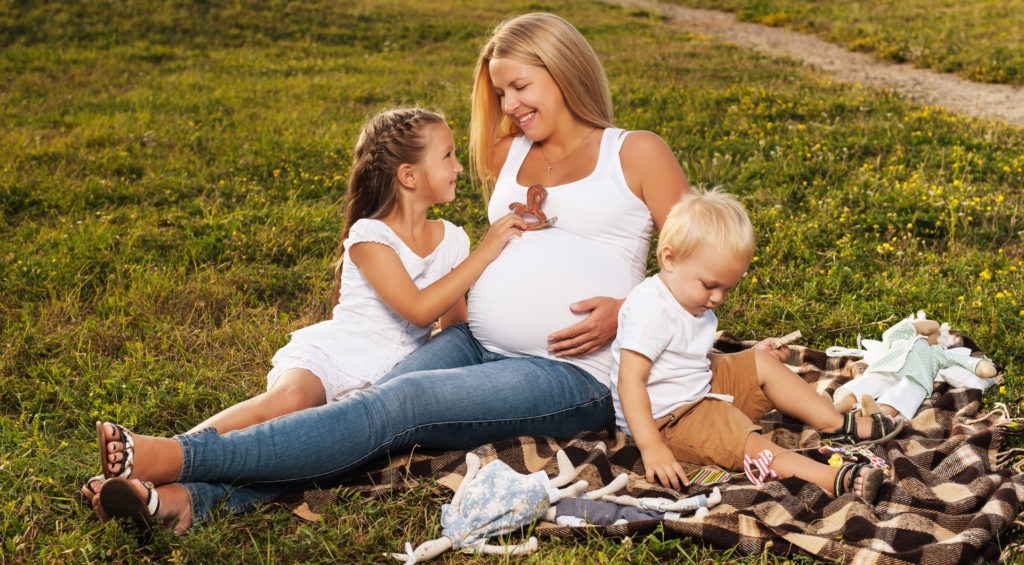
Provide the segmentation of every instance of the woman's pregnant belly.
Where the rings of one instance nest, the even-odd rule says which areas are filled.
[[[598,296],[624,298],[637,280],[633,280],[628,260],[579,236],[556,227],[525,233],[521,238],[511,241],[496,260],[490,264],[470,290],[468,302],[468,319],[471,331],[484,347],[491,351],[513,356],[536,356],[553,358],[547,351],[547,335],[568,327],[585,318],[588,313],[574,314],[569,307],[572,303]],[[605,380],[607,375],[594,374],[594,367],[587,367],[597,378]]]

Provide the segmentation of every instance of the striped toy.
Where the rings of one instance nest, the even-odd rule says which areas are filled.
[[[773,458],[773,453],[769,450],[763,450],[756,458],[752,459],[746,453],[744,456],[744,470],[746,475],[755,486],[761,486],[764,482],[770,478],[778,478],[778,474],[769,468]]]

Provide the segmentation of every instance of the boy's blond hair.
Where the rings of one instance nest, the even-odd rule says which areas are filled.
[[[742,204],[733,196],[718,189],[704,190],[696,186],[692,192],[685,195],[671,209],[661,231],[658,243],[658,250],[668,246],[677,261],[684,260],[702,246],[709,245],[747,263],[751,261],[755,247],[755,238],[751,222]]]

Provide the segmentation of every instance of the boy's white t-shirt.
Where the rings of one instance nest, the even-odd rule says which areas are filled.
[[[710,392],[711,372],[708,355],[714,344],[717,328],[717,318],[710,309],[699,316],[692,315],[681,306],[659,277],[655,275],[647,278],[631,291],[620,309],[618,320],[618,333],[612,345],[613,365],[611,375],[612,393],[617,427],[630,434],[622,409],[618,392],[618,373],[622,349],[634,350],[653,362],[647,384],[653,417],[656,421],[666,416],[676,409],[699,400]]]

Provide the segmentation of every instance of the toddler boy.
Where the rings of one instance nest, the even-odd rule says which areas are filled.
[[[860,440],[861,424],[871,428],[871,421],[859,422],[850,415],[845,418],[781,362],[788,358],[788,348],[774,349],[771,338],[735,355],[711,354],[718,326],[714,310],[743,277],[755,251],[753,227],[743,207],[734,197],[718,190],[686,194],[671,210],[662,229],[656,253],[661,271],[633,288],[620,310],[618,334],[613,344],[612,392],[617,426],[632,436],[640,449],[648,481],[676,488],[689,483],[679,461],[718,466],[733,471],[742,469],[744,454],[756,457],[767,449],[772,453],[773,469],[781,476],[801,476],[838,495],[852,490],[872,503],[884,477],[880,470],[852,463],[837,469],[783,449],[761,436],[757,421],[773,407],[823,430],[845,429]],[[883,429],[879,435],[893,435],[892,429]]]

